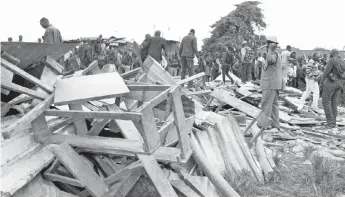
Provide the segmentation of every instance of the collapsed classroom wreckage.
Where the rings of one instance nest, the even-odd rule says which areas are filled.
[[[325,119],[306,107],[297,112],[296,97],[302,94],[298,89],[288,88],[281,94],[280,113],[282,132],[268,131],[271,120],[259,108],[261,97],[260,88],[251,82],[243,84],[236,76],[232,75],[238,85],[220,85],[220,78],[206,84],[201,73],[182,80],[177,77],[173,78],[153,58],[148,57],[139,68],[119,75],[111,64],[99,69],[97,61],[93,61],[87,68],[66,76],[62,75],[64,68],[56,61],[76,45],[72,43],[35,45],[21,43],[19,47],[4,47],[1,56],[1,90],[2,94],[1,113],[1,196],[29,197],[34,196],[92,196],[96,197],[111,196],[158,196],[162,197],[187,196],[215,197],[220,196],[240,196],[226,180],[235,180],[236,176],[243,172],[255,182],[264,183],[272,178],[277,170],[274,160],[274,148],[283,146],[284,141],[302,141],[304,146],[319,146],[323,143],[321,139],[338,140],[336,152],[330,149],[322,149],[326,156],[344,160],[344,138],[315,130]],[[195,92],[181,86],[193,80]],[[257,122],[262,126],[262,130],[257,127]],[[344,119],[337,124],[344,125]],[[253,138],[246,138],[250,133]]]

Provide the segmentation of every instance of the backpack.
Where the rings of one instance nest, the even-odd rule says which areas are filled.
[[[246,48],[245,47],[246,51],[244,58],[245,61],[251,61],[252,60],[254,56],[254,52],[251,48],[247,47]]]
[[[233,54],[229,53],[231,52],[226,52],[226,56],[225,63],[228,65],[232,65],[233,63]]]

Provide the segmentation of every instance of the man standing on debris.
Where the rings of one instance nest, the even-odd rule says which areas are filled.
[[[23,36],[21,35],[19,35],[19,42],[22,42],[23,40]]]
[[[148,55],[149,55],[153,58],[160,64],[161,64],[162,60],[162,51],[163,49],[166,55],[166,40],[163,38],[159,36],[161,36],[161,32],[158,30],[157,30],[154,35],[154,36],[150,38],[148,42],[143,46],[143,50],[147,50]]]
[[[12,37],[9,37],[8,40],[8,42],[12,42],[13,41]]]
[[[306,89],[301,98],[300,103],[298,110],[302,110],[305,101],[309,96],[312,91],[313,93],[313,98],[312,109],[317,112],[318,112],[322,111],[318,108],[318,103],[320,91],[319,88],[318,81],[321,75],[320,71],[318,69],[319,65],[318,60],[319,62],[320,57],[317,53],[313,53],[312,58],[308,63],[307,65],[306,72]]]
[[[62,39],[60,31],[49,23],[49,20],[47,18],[43,17],[40,21],[41,26],[45,29],[45,32],[43,38],[43,42],[46,43],[62,43]]]
[[[278,43],[275,37],[267,37],[267,53],[266,58],[267,64],[263,66],[261,75],[260,86],[262,90],[262,95],[261,108],[268,117],[272,119],[272,127],[275,128],[280,129],[279,118],[279,106],[278,102],[279,94],[279,90],[282,90],[284,88],[285,84],[282,79],[282,71],[281,58],[280,54],[276,51]]]
[[[333,49],[330,53],[331,57],[327,63],[327,65],[323,75],[322,80],[324,87],[322,95],[322,102],[327,121],[327,125],[331,130],[332,134],[338,134],[340,133],[336,126],[337,108],[337,100],[341,92],[341,91],[345,84],[345,62],[341,59],[339,55],[339,50]]]
[[[225,84],[225,76],[227,76],[230,80],[233,85],[234,81],[230,75],[229,73],[231,70],[232,66],[234,63],[234,57],[233,53],[230,53],[230,52],[226,46],[224,46],[223,49],[222,58],[221,67],[223,83]]]
[[[179,55],[181,59],[182,72],[181,73],[181,80],[185,79],[187,68],[189,77],[190,77],[195,74],[194,73],[194,67],[193,69],[194,64],[193,60],[195,56],[199,58],[198,50],[197,45],[197,40],[195,36],[195,30],[191,29],[188,35],[183,38],[181,42],[179,51]],[[192,80],[188,84],[188,88],[192,88],[193,84]]]
[[[41,43],[42,43],[42,39],[40,38],[38,38],[38,42]]]
[[[287,45],[285,50],[281,53],[282,59],[281,63],[282,65],[283,71],[283,75],[285,82],[286,83],[287,83],[288,73],[290,66],[290,62],[291,62],[290,58],[291,52],[291,46],[289,45]]]
[[[241,76],[242,82],[251,81],[252,79],[252,72],[251,70],[253,66],[252,67],[253,56],[254,58],[254,53],[252,49],[248,46],[247,41],[243,41],[242,43],[241,56]]]

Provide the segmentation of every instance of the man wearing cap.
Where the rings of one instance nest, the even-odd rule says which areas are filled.
[[[323,82],[324,88],[322,94],[322,102],[327,121],[327,125],[331,130],[330,132],[334,134],[340,134],[340,132],[337,128],[336,124],[337,110],[337,100],[341,92],[342,88],[344,88],[345,82],[345,62],[341,59],[339,55],[339,50],[333,49],[330,53],[331,57],[327,63],[321,82]],[[342,134],[345,135],[345,133]]]
[[[253,50],[248,46],[247,41],[243,41],[242,43],[241,56],[241,78],[242,82],[251,81],[252,79],[252,69],[253,65],[252,64],[254,56]]]
[[[267,38],[267,47],[266,64],[263,65],[262,70],[260,83],[260,87],[262,91],[262,95],[261,108],[268,117],[272,119],[272,127],[275,128],[280,129],[279,118],[279,106],[278,102],[279,94],[279,90],[282,90],[285,86],[285,85],[282,79],[282,71],[281,58],[280,54],[276,51],[278,43],[275,37]]]
[[[183,38],[180,45],[179,54],[181,58],[182,71],[181,74],[181,80],[185,79],[187,67],[188,69],[188,74],[190,78],[194,73],[194,67],[193,69],[194,64],[193,60],[195,56],[199,59],[199,56],[197,46],[197,40],[195,36],[195,30],[191,29],[188,35]],[[188,88],[192,88],[193,83],[191,80],[188,84]]]
[[[62,39],[60,31],[56,28],[50,24],[48,19],[43,17],[40,21],[41,26],[45,29],[45,32],[43,38],[43,42],[46,43],[62,43]]]

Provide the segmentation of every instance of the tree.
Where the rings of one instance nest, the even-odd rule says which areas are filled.
[[[236,9],[231,12],[226,16],[215,22],[212,26],[210,27],[214,29],[211,32],[211,37],[203,40],[204,43],[203,48],[204,51],[218,51],[219,47],[224,46],[231,47],[238,50],[241,46],[241,42],[244,40],[254,44],[255,29],[256,30],[260,31],[267,27],[264,21],[264,16],[262,12],[262,9],[257,6],[261,3],[260,2],[254,1],[247,1],[240,4],[235,5]]]

